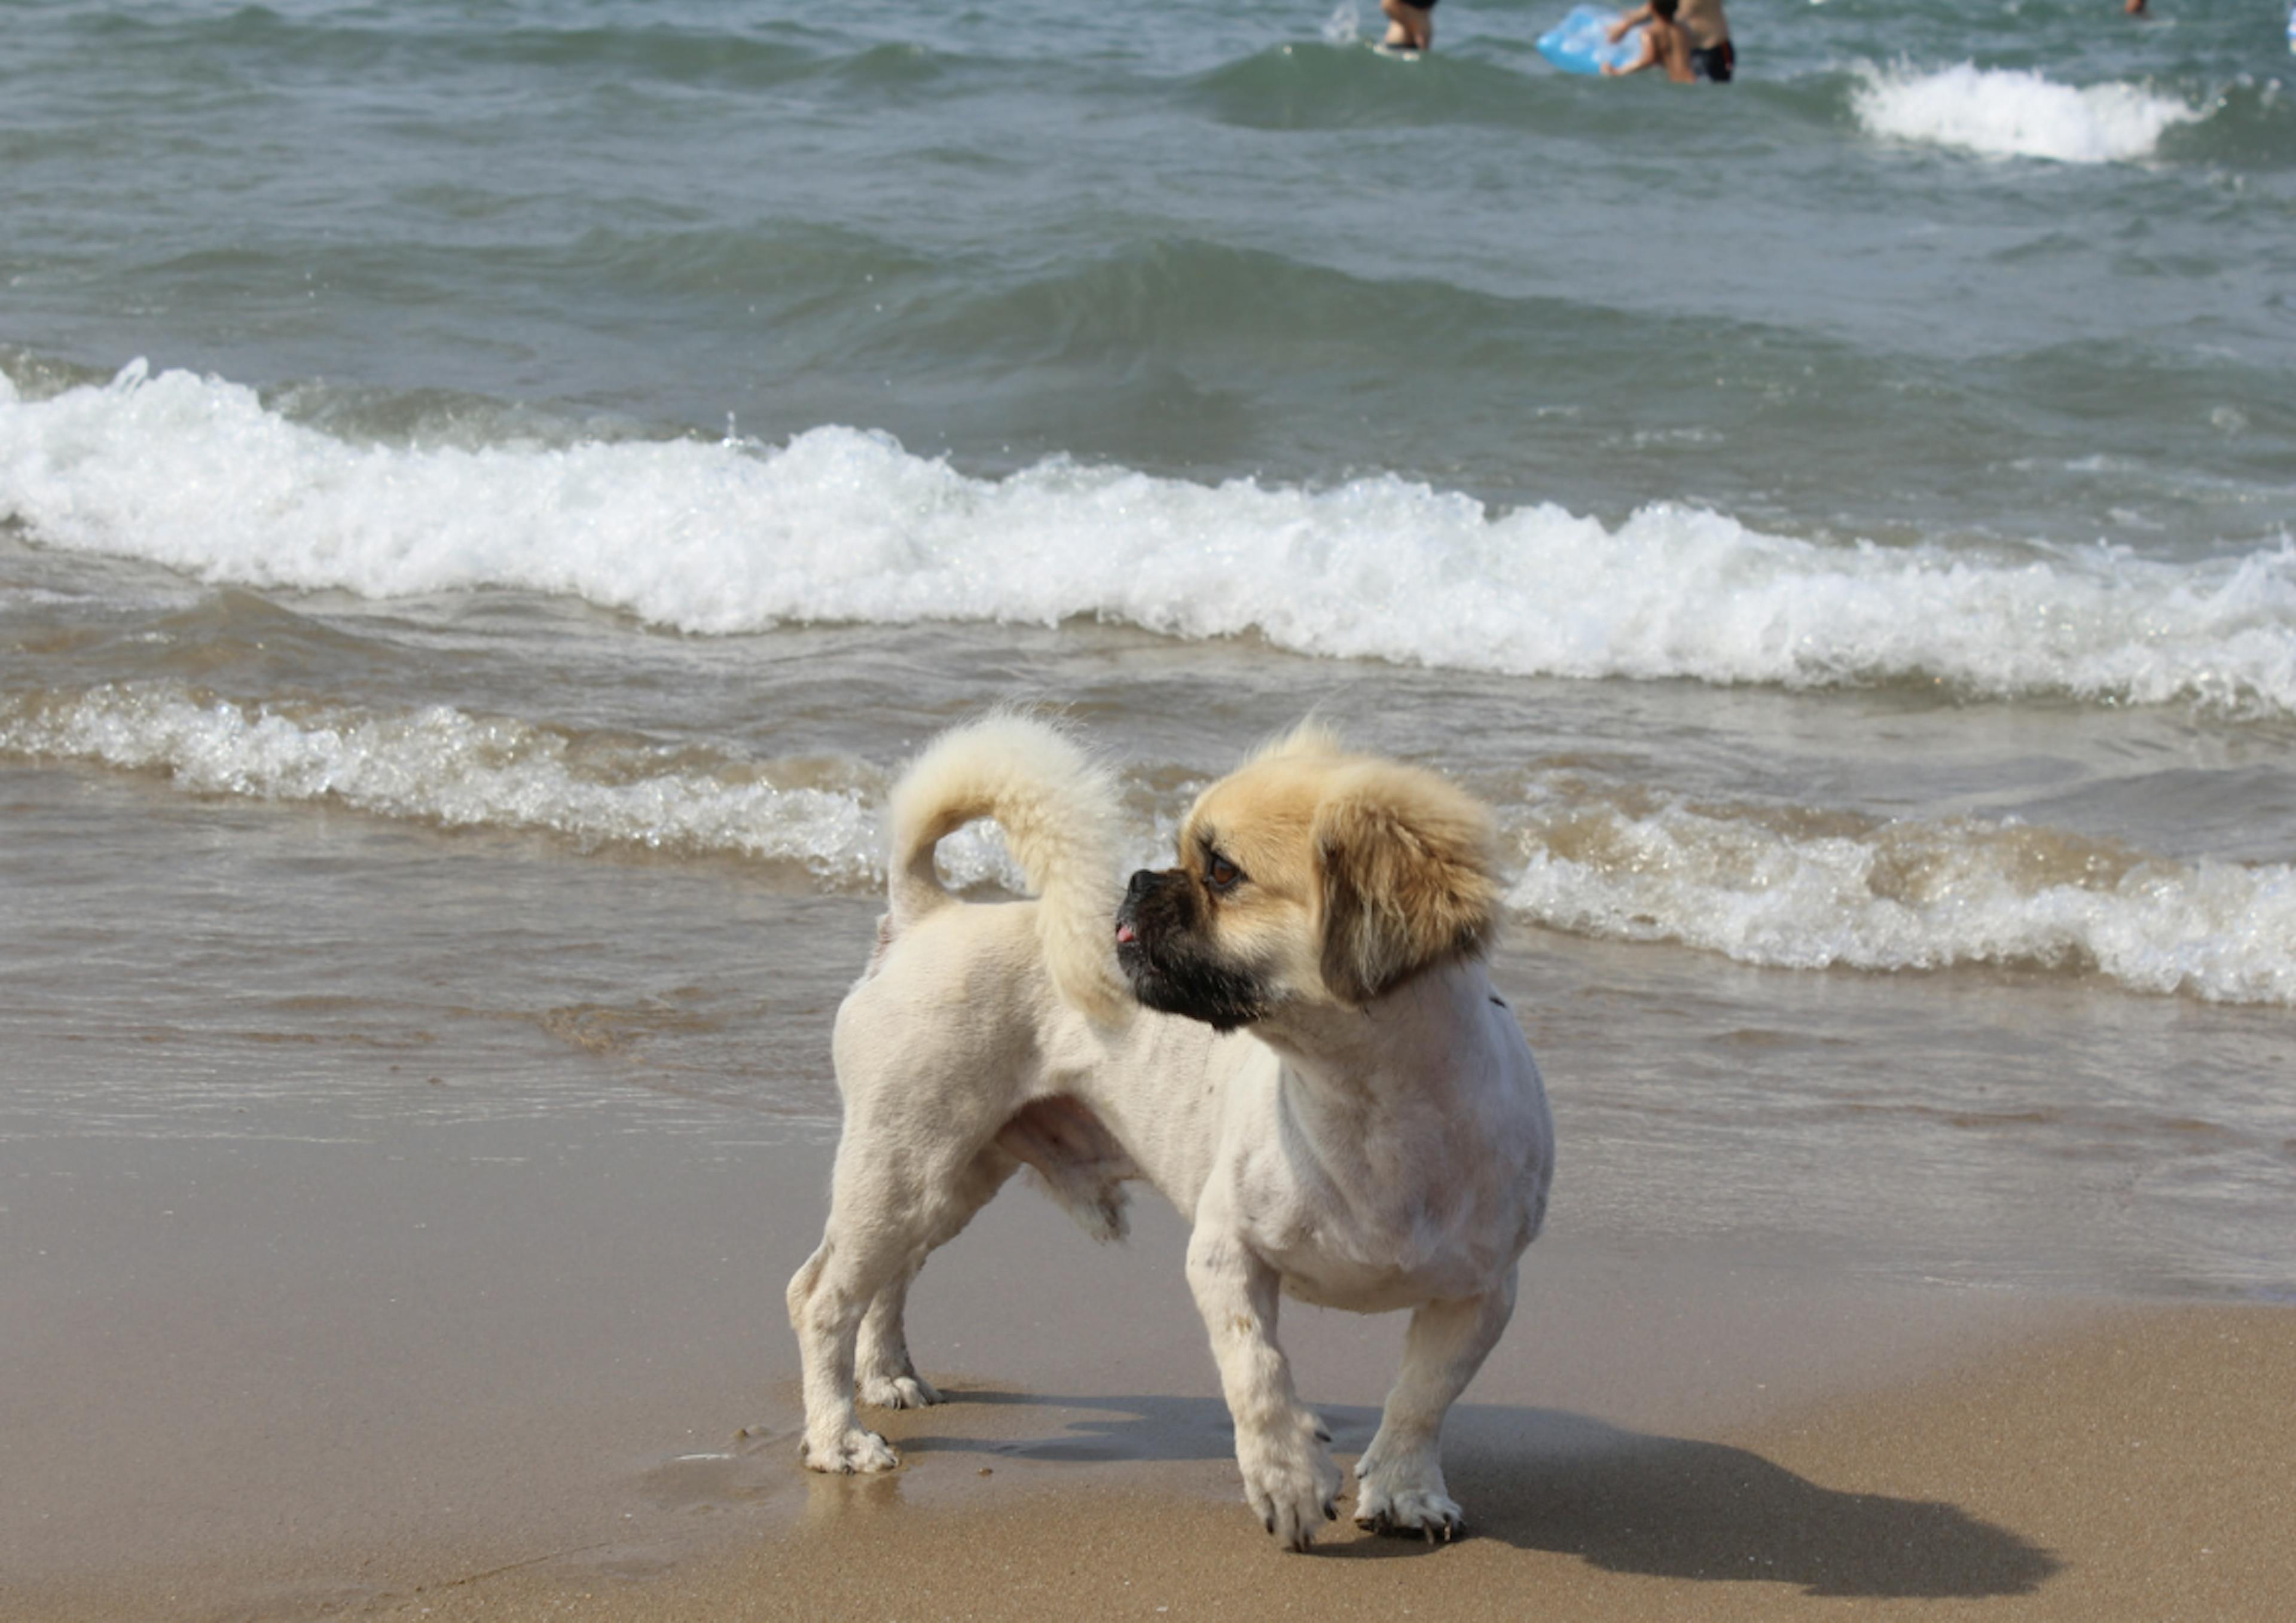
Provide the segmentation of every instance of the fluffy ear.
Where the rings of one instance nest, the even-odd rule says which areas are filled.
[[[1322,975],[1332,994],[1349,1004],[1365,1004],[1424,969],[1486,949],[1496,930],[1499,890],[1492,872],[1494,836],[1488,814],[1479,802],[1431,773],[1377,762],[1336,783],[1317,807],[1313,832],[1323,908]]]

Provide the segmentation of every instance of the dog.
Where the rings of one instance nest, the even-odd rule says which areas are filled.
[[[1433,772],[1350,750],[1322,725],[1303,725],[1201,793],[1180,828],[1177,865],[1118,879],[1118,796],[1110,775],[1055,726],[1003,712],[941,735],[907,768],[890,799],[889,906],[865,972],[839,1008],[832,1046],[844,1115],[824,1235],[786,1291],[803,1362],[804,1463],[823,1472],[886,1471],[898,1455],[858,1419],[855,1400],[899,1409],[941,1401],[905,1344],[905,1297],[919,1269],[1024,1165],[1096,1237],[1122,1235],[1126,1183],[1144,1178],[1192,1223],[1185,1275],[1208,1331],[1229,1409],[1246,1499],[1275,1539],[1301,1550],[1335,1514],[1342,1480],[1275,1339],[1280,1296],[1367,1313],[1411,1311],[1403,1361],[1374,1439],[1356,1464],[1355,1521],[1370,1529],[1450,1539],[1464,1525],[1439,1463],[1444,1417],[1503,1333],[1515,1303],[1518,1258],[1541,1228],[1553,1171],[1553,1129],[1539,1073],[1523,1033],[1486,973],[1500,907],[1490,814]],[[934,862],[940,838],[980,817],[994,818],[1036,899],[970,904],[942,886]]]

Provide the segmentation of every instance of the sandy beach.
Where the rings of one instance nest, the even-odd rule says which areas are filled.
[[[1,1145],[13,1253],[0,1320],[9,1471],[0,1506],[0,1612],[25,1623],[364,1616],[616,1619],[1391,1616],[1773,1617],[1882,1602],[1909,1616],[2276,1619],[2296,1593],[2290,1521],[2296,1315],[2271,1307],[2124,1303],[1864,1281],[1775,1250],[1554,1235],[1533,1250],[1516,1324],[1450,1424],[1450,1475],[1472,1534],[1447,1548],[1372,1537],[1342,1521],[1309,1557],[1275,1550],[1238,1501],[1224,1412],[1180,1275],[1178,1220],[1145,1201],[1128,1245],[1096,1249],[1033,1192],[1013,1191],[927,1271],[912,1315],[919,1356],[955,1401],[884,1421],[906,1463],[885,1478],[821,1479],[796,1465],[794,1364],[777,1288],[811,1237],[828,1164],[819,1138],[714,1144],[597,1118],[330,1142],[177,1141],[70,1156]],[[1295,1308],[1284,1336],[1345,1456],[1367,1441],[1399,1326]]]
[[[2285,1313],[2198,1310],[2120,1313],[1886,1391],[1815,1404],[1792,1418],[1706,1437],[1628,1431],[1570,1414],[1520,1411],[1462,1414],[1453,1484],[1479,1507],[1476,1536],[1440,1549],[1341,1529],[1312,1557],[1278,1558],[1200,1471],[1158,1491],[1054,1488],[1004,1507],[902,1513],[897,1493],[868,1485],[831,1486],[800,1533],[652,1586],[614,1586],[535,1571],[402,1601],[402,1615],[671,1617],[1076,1618],[1080,1617],[1765,1618],[1821,1615],[1882,1604],[1894,1615],[2056,1619],[2266,1619],[2285,1617],[2296,1580],[2289,1539],[2291,1438],[2283,1403],[2296,1361]]]

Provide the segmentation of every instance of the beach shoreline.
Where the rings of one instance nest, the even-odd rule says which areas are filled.
[[[1175,1472],[1150,1486],[1046,1483],[1000,1503],[908,1506],[892,1484],[824,1482],[798,1527],[741,1550],[634,1579],[571,1565],[532,1569],[396,1600],[385,1615],[735,1619],[838,1616],[1057,1619],[1084,1617],[1515,1618],[1540,1610],[1588,1619],[1796,1617],[1884,1607],[1924,1617],[2278,1619],[2296,1589],[2296,1556],[2285,1541],[2291,1429],[2278,1398],[2296,1372],[2296,1317],[2284,1309],[2125,1305],[2015,1340],[1924,1378],[1817,1402],[1767,1423],[1705,1437],[1626,1432],[1573,1414],[1515,1413],[1513,1436],[1453,1439],[1452,1486],[1480,1508],[1466,1538],[1451,1547],[1378,1537],[1342,1522],[1307,1557],[1288,1556],[1265,1541],[1217,1470]],[[1454,1429],[1465,1433],[1498,1417],[1469,1403]]]
[[[1380,1537],[1341,1523],[1314,1555],[1292,1560],[1268,1547],[1234,1499],[1187,1480],[1157,1491],[1043,1488],[1021,1504],[895,1514],[864,1488],[834,1490],[801,1534],[672,1578],[676,1614],[705,1617],[856,1615],[1054,1618],[1085,1616],[1518,1617],[1539,1606],[1585,1618],[1763,1618],[1886,1603],[1934,1616],[2274,1619],[2296,1592],[2296,1558],[2285,1541],[2291,1430],[2279,1400],[2296,1368],[2296,1317],[2281,1308],[2105,1307],[1956,1359],[1948,1368],[1890,1387],[1823,1398],[1768,1422],[1702,1436],[1629,1432],[1573,1414],[1465,1408],[1454,1425],[1452,1485],[1477,1510],[1469,1538],[1452,1549]],[[472,1617],[500,1603],[557,1603],[571,1588],[562,1577],[473,1597]],[[590,1588],[607,1616],[646,1616],[660,1596]]]
[[[917,1353],[955,1401],[879,1420],[906,1457],[888,1477],[823,1479],[797,1465],[795,1365],[776,1291],[817,1225],[829,1146],[818,1133],[709,1144],[598,1115],[578,1124],[510,1121],[439,1133],[159,1142],[0,1146],[26,1266],[2,1305],[12,1488],[0,1513],[0,1601],[22,1623],[153,1619],[1198,1615],[1513,1615],[1527,1595],[1569,1596],[1573,1616],[1772,1616],[1797,1606],[1890,1600],[2002,1616],[2267,1616],[2296,1581],[2269,1463],[2296,1454],[2283,1395],[2296,1378],[2296,1314],[2275,1306],[2121,1301],[1864,1279],[1772,1248],[1562,1234],[1533,1248],[1517,1324],[1451,1421],[1447,1460],[1471,1537],[1447,1550],[1371,1537],[1342,1521],[1308,1559],[1278,1553],[1240,1504],[1218,1386],[1180,1276],[1179,1220],[1144,1200],[1130,1244],[1095,1248],[1034,1192],[1014,1191],[933,1262],[914,1299]],[[1283,1336],[1344,1459],[1368,1440],[1400,1323],[1292,1308]]]

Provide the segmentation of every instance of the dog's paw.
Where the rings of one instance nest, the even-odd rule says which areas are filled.
[[[1247,1500],[1270,1534],[1295,1552],[1308,1549],[1324,1523],[1335,1520],[1342,1475],[1316,1435],[1319,1429],[1314,1416],[1302,1414],[1291,1424],[1253,1438],[1239,1433],[1239,1457]]]
[[[1431,1544],[1439,1538],[1448,1543],[1464,1529],[1461,1507],[1438,1487],[1385,1485],[1367,1476],[1359,1488],[1354,1519],[1358,1527],[1387,1535],[1401,1536],[1420,1535]]]
[[[873,1432],[854,1426],[825,1446],[809,1439],[800,1445],[800,1458],[808,1469],[827,1473],[865,1473],[891,1470],[898,1464],[898,1455],[884,1439]]]
[[[912,1372],[897,1374],[872,1374],[860,1377],[857,1386],[859,1400],[865,1405],[891,1409],[914,1409],[943,1403],[943,1396],[924,1378]]]

